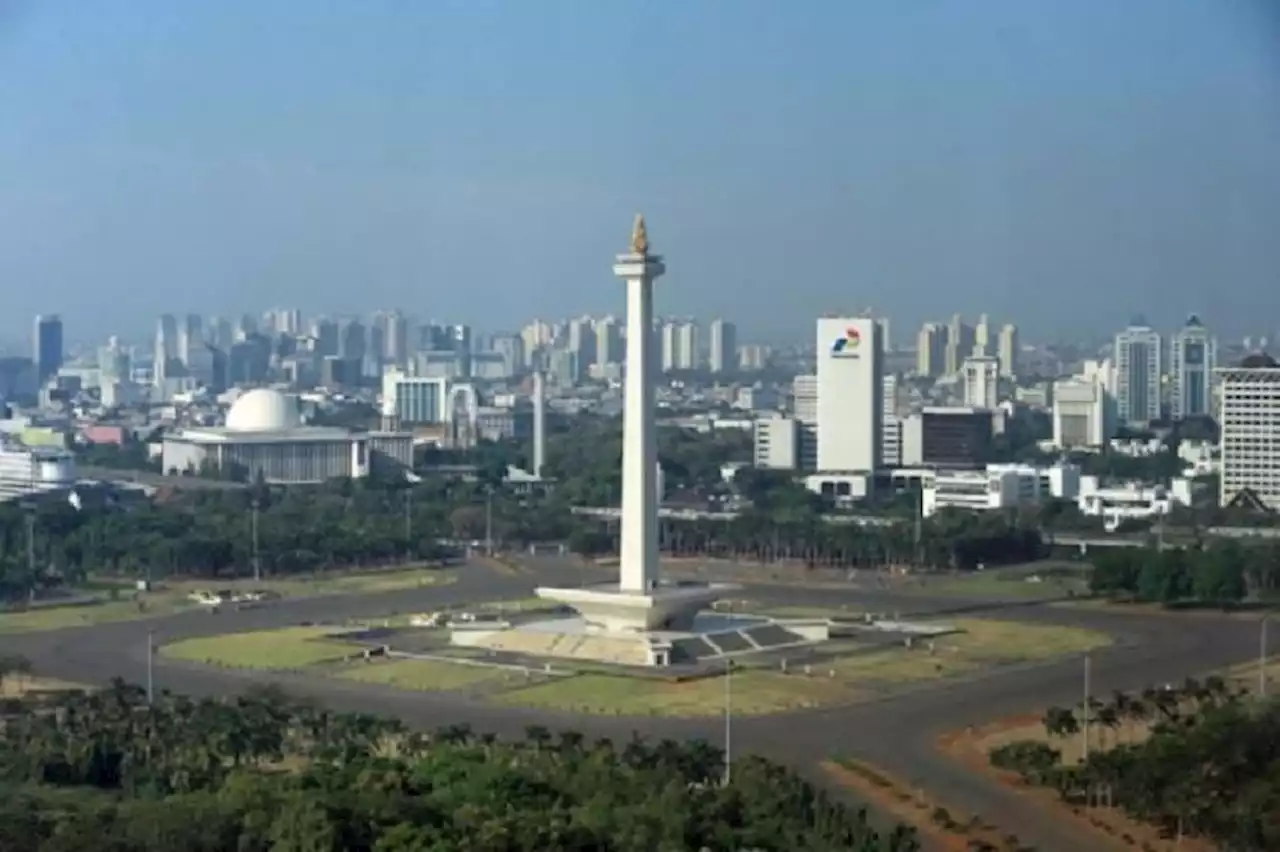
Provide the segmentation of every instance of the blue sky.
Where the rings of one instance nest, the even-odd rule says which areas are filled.
[[[234,0],[0,1],[0,275],[5,301],[0,338],[25,335],[34,312],[63,312],[71,338],[146,331],[159,311],[225,313],[293,305],[334,313],[401,307],[418,315],[506,328],[532,317],[622,310],[622,291],[608,269],[639,209],[671,270],[659,286],[659,311],[736,318],[748,338],[808,339],[817,313],[871,307],[893,318],[896,338],[922,320],[983,311],[1051,337],[1122,325],[1133,312],[1170,326],[1193,310],[1224,331],[1262,333],[1280,326],[1280,11],[1274,0],[801,0],[654,0],[401,0]]]

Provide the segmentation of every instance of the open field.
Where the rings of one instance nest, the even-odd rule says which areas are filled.
[[[290,627],[279,629],[185,639],[160,647],[160,654],[166,658],[233,668],[268,670],[296,669],[344,658],[358,651],[356,646],[325,638],[336,630],[331,627]]]
[[[343,594],[373,593],[444,585],[456,579],[456,572],[435,568],[407,568],[385,571],[344,572],[278,580],[183,580],[168,582],[146,593],[136,592],[130,583],[99,581],[92,586],[95,601],[70,603],[64,606],[52,604],[25,610],[0,611],[0,633],[44,631],[150,618],[198,608],[187,596],[199,590],[266,591],[288,598]]]
[[[793,664],[786,671],[746,662],[733,676],[730,689],[734,714],[759,715],[857,702],[886,687],[966,674],[997,665],[1043,660],[1081,652],[1108,644],[1107,635],[1078,628],[973,619],[951,622],[963,632],[937,638],[932,652],[919,640],[912,649],[900,646],[841,656],[807,665]],[[602,673],[586,673],[576,677],[509,691],[498,698],[501,703],[607,715],[703,716],[724,713],[725,683],[722,676],[680,682]]]
[[[726,682],[723,676],[681,682],[599,674],[584,674],[502,693],[495,699],[502,704],[602,715],[695,717],[723,715],[726,704]],[[858,697],[846,685],[823,678],[808,678],[769,671],[749,670],[732,676],[728,697],[734,715],[760,715],[813,708],[829,704],[848,703]]]
[[[995,568],[971,573],[937,576],[921,576],[918,581],[903,586],[901,590],[932,595],[983,598],[1033,599],[1060,596],[1088,594],[1088,567],[1079,563],[1048,561],[1029,565],[1004,568]]]
[[[469,688],[481,684],[501,681],[513,675],[509,671],[487,666],[429,660],[398,659],[389,661],[353,665],[336,673],[335,677],[362,683],[375,684],[411,691],[445,691]]]

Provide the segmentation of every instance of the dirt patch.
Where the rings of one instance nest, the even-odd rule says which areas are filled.
[[[1055,791],[1025,783],[1016,773],[999,769],[990,763],[989,752],[993,748],[1020,740],[1043,742],[1061,751],[1064,765],[1074,765],[1080,761],[1084,744],[1083,735],[1065,738],[1047,736],[1040,717],[1025,714],[946,734],[937,741],[940,750],[975,773],[989,777],[1012,789],[1022,798],[1047,814],[1057,817],[1091,835],[1091,845],[1095,850],[1140,849],[1156,852],[1215,852],[1216,846],[1198,838],[1183,838],[1181,842],[1161,836],[1157,828],[1131,819],[1118,808],[1096,807],[1085,808],[1062,801]],[[1122,730],[1107,735],[1120,742],[1138,742],[1147,735],[1143,726],[1127,732]],[[1114,747],[1116,742],[1099,739],[1100,731],[1095,730],[1090,738],[1090,747],[1094,749]]]
[[[859,761],[826,761],[822,765],[824,771],[837,783],[851,790],[863,801],[879,812],[916,829],[925,847],[943,852],[967,852],[980,844],[988,844],[991,849],[1012,851],[1026,848],[1017,837],[1002,832],[995,826],[976,816],[962,814],[946,807],[922,789],[905,784],[879,768]]]

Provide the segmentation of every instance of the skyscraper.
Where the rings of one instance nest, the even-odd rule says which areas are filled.
[[[48,379],[57,374],[63,363],[64,352],[63,325],[59,315],[38,315],[35,319],[33,337],[33,356],[36,366],[38,382],[42,385]]]
[[[1018,374],[1019,342],[1017,327],[1011,324],[1005,324],[1000,331],[998,345],[998,355],[1000,363],[1000,372],[1002,376],[1015,379]]]
[[[709,368],[712,373],[717,374],[733,371],[737,365],[737,353],[736,326],[731,322],[718,318],[711,322],[709,336]]]
[[[622,338],[620,322],[615,318],[611,316],[600,320],[595,324],[596,338],[596,363],[602,367],[622,362]]]
[[[922,326],[917,339],[917,373],[924,377],[936,377],[942,375],[945,369],[945,361],[948,348],[948,327],[933,323],[927,323]]]
[[[1115,343],[1116,375],[1115,379],[1117,416],[1121,424],[1135,428],[1144,428],[1160,415],[1161,339],[1159,334],[1140,320],[1135,320],[1129,327],[1116,336]]]
[[[1213,411],[1212,396],[1214,371],[1216,363],[1216,341],[1206,329],[1198,316],[1191,315],[1183,328],[1174,337],[1171,348],[1171,369],[1173,381],[1172,406],[1172,417],[1179,420],[1191,417],[1210,416]]]
[[[822,318],[817,321],[817,376],[818,394],[817,466],[820,471],[870,473],[875,471],[882,453],[883,397],[883,349],[879,340],[879,327],[874,319],[867,317],[853,318]]]
[[[956,374],[960,371],[963,360],[973,353],[974,343],[974,328],[964,323],[961,315],[957,314],[952,317],[949,325],[945,353],[945,373],[950,376]]]
[[[980,355],[970,355],[962,364],[962,371],[965,406],[984,409],[995,409],[999,403],[999,362],[995,357]]]
[[[203,318],[197,314],[187,314],[179,328],[175,357],[185,365],[190,366],[193,353],[204,350]]]
[[[974,349],[973,353],[965,353],[965,358],[970,354],[988,355],[993,354],[989,320],[985,313],[980,315],[977,325],[974,332]]]
[[[160,386],[168,376],[170,363],[177,357],[178,347],[178,326],[176,318],[170,314],[164,314],[158,318],[154,349],[152,374],[153,382],[156,386]]]

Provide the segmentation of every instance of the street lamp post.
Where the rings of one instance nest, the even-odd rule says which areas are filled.
[[[147,632],[146,667],[146,692],[147,702],[149,706],[153,704],[154,700],[154,672],[153,667],[154,645],[154,630],[149,628]]]
[[[1260,629],[1259,685],[1259,693],[1260,697],[1265,698],[1267,694],[1267,672],[1266,668],[1268,653],[1268,616],[1264,613],[1261,620]]]
[[[485,542],[486,556],[492,558],[493,554],[492,521],[492,510],[493,488],[490,484],[486,489],[485,516]]]
[[[251,502],[251,528],[252,550],[252,559],[253,575],[255,583],[261,581],[261,568],[259,550],[259,501],[255,497]]]
[[[726,658],[725,686],[724,743],[724,785],[728,786],[731,780],[732,743],[731,736],[732,708],[732,696],[731,685],[733,664],[731,659]]]
[[[406,554],[406,561],[412,558],[412,487],[405,489],[404,496],[404,531]]]

